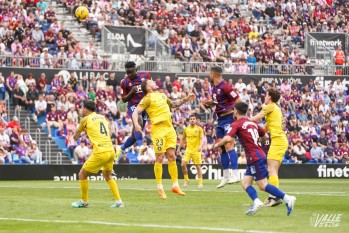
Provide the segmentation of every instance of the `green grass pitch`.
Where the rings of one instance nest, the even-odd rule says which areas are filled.
[[[198,232],[248,232],[252,233],[285,232],[293,233],[298,232],[306,233],[315,232],[349,232],[349,179],[336,180],[332,179],[323,180],[317,179],[311,180],[299,179],[297,180],[281,180],[281,188],[286,192],[297,197],[295,209],[291,216],[286,216],[286,209],[284,205],[272,208],[262,208],[255,216],[246,216],[245,212],[249,207],[251,201],[239,184],[231,185],[217,191],[215,187],[219,181],[204,181],[204,188],[199,191],[195,180],[191,180],[189,187],[185,190],[187,195],[183,197],[177,196],[169,191],[170,181],[165,179],[164,184],[168,198],[165,202],[159,199],[154,189],[156,185],[154,180],[127,180],[117,181],[123,200],[126,206],[124,209],[113,209],[109,207],[112,203],[112,197],[107,185],[101,181],[90,182],[89,199],[90,207],[82,209],[75,209],[70,206],[71,202],[79,200],[79,183],[75,181],[56,182],[52,181],[0,181],[0,232],[33,232],[37,233],[42,232],[91,232],[96,233],[127,232],[162,232],[166,233],[177,232],[185,233]],[[323,215],[335,216],[339,226],[330,228],[314,227],[311,223],[322,220],[318,217]],[[259,192],[262,202],[268,196],[264,193]]]

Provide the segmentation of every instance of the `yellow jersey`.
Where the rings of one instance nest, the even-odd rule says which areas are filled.
[[[103,115],[97,114],[94,112],[89,115],[84,117],[80,122],[78,129],[79,132],[85,131],[87,134],[92,144],[94,153],[99,153],[114,150],[110,135],[109,129],[109,125],[107,121]]]
[[[198,148],[200,147],[201,143],[202,136],[204,135],[202,127],[195,125],[194,127],[190,126],[189,126],[184,129],[183,136],[186,140],[187,147],[186,148],[186,153],[198,153]]]
[[[172,122],[171,113],[169,105],[171,104],[171,100],[169,100],[165,94],[156,92],[154,93],[149,93],[143,97],[142,101],[138,104],[138,108],[139,107],[147,112],[149,116],[152,125],[156,125],[161,123],[163,125],[172,126]]]
[[[263,107],[261,112],[264,113],[267,125],[266,130],[271,134],[271,138],[280,137],[286,137],[286,135],[283,129],[283,123],[282,112],[280,108],[278,107],[276,103],[273,103],[266,105]]]

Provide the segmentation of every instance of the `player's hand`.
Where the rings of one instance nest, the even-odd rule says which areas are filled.
[[[217,149],[218,147],[218,143],[216,143],[213,145],[213,149]]]
[[[132,93],[136,93],[138,90],[136,86],[133,86],[130,92]]]
[[[136,131],[140,133],[142,133],[142,129],[140,125],[139,124],[135,124],[135,126],[134,126]]]
[[[202,150],[202,148],[200,147],[198,147],[198,152],[201,152]]]

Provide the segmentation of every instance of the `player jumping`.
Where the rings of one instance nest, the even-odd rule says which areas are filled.
[[[281,96],[279,91],[275,89],[271,88],[267,92],[265,99],[265,105],[260,113],[250,119],[250,120],[256,122],[260,122],[265,116],[266,123],[265,130],[270,133],[271,137],[271,141],[269,150],[267,155],[267,159],[269,174],[269,183],[277,187],[279,187],[278,171],[282,162],[284,156],[288,148],[288,142],[286,134],[283,130],[283,125],[282,112],[277,103]],[[282,200],[276,197],[271,196],[264,202],[265,206],[276,206],[282,204]]]
[[[180,188],[178,184],[178,172],[176,162],[175,152],[177,137],[176,132],[172,124],[170,108],[176,108],[188,101],[195,98],[195,94],[190,94],[185,98],[175,102],[173,102],[164,94],[158,92],[158,88],[154,81],[145,79],[142,84],[142,91],[146,94],[142,100],[134,111],[132,116],[135,124],[135,131],[140,132],[143,130],[137,121],[138,115],[145,110],[148,114],[152,125],[150,135],[154,145],[154,149],[156,156],[156,161],[154,165],[154,170],[157,186],[157,191],[161,199],[167,199],[162,183],[162,164],[165,156],[168,158],[168,169],[172,182],[172,187],[171,191],[184,197],[185,193]]]
[[[211,106],[216,105],[215,111],[218,116],[218,123],[216,129],[216,135],[219,142],[229,130],[231,123],[234,121],[233,116],[234,104],[242,101],[239,96],[227,82],[222,78],[222,68],[218,66],[213,66],[210,71],[210,77],[214,85],[212,92],[212,100],[208,100],[206,99],[202,101],[202,104]],[[235,146],[235,142],[236,141],[232,140],[221,147],[222,152],[221,157],[221,162],[223,170],[223,177],[220,183],[216,188],[221,188],[228,184],[239,182],[240,180],[238,173],[238,157],[234,148]],[[229,172],[230,163],[233,171],[231,178]]]
[[[142,92],[141,85],[143,80],[151,80],[152,78],[149,73],[145,72],[137,72],[136,65],[133,61],[130,61],[125,64],[125,66],[127,77],[121,81],[121,87],[123,91],[122,96],[122,100],[124,103],[128,103],[128,112],[129,117],[132,117],[132,114],[135,109],[144,96],[144,93]],[[132,134],[130,137],[128,137],[124,144],[117,148],[116,153],[116,159],[117,161],[123,151],[130,147],[137,142],[138,146],[142,146],[143,142],[142,137],[143,137],[142,132],[135,131],[133,126]],[[146,113],[144,112],[138,116],[138,121],[142,128],[142,130],[145,125],[146,117]],[[135,126],[134,120],[132,125]]]
[[[294,208],[296,200],[295,196],[290,196],[284,193],[277,187],[268,183],[267,179],[268,175],[266,156],[260,144],[260,137],[268,137],[263,128],[248,119],[246,115],[248,108],[248,104],[241,102],[235,105],[234,115],[236,120],[231,126],[230,130],[224,138],[213,147],[218,148],[231,141],[237,135],[245,151],[247,162],[246,172],[242,182],[242,186],[243,188],[254,202],[250,209],[246,211],[247,216],[255,214],[258,210],[264,206],[263,202],[259,199],[256,191],[252,185],[254,179],[261,191],[265,191],[270,194],[285,201],[287,209],[287,215],[290,215]]]
[[[80,136],[81,132],[86,131],[87,134],[93,146],[93,153],[84,164],[79,173],[80,186],[81,192],[81,200],[72,203],[72,207],[76,208],[87,207],[88,205],[88,188],[89,184],[87,178],[89,174],[96,174],[103,167],[103,175],[115,199],[115,203],[110,207],[117,208],[124,207],[123,203],[120,197],[119,191],[115,180],[112,179],[111,173],[113,169],[114,157],[115,151],[110,136],[108,121],[106,120],[104,116],[95,113],[96,105],[93,101],[85,101],[83,105],[82,112],[84,118],[81,120],[78,128],[74,135],[74,139],[77,140]]]
[[[195,115],[190,115],[189,120],[190,126],[185,128],[178,149],[179,150],[181,149],[186,141],[187,146],[186,147],[185,155],[182,159],[182,169],[184,176],[184,186],[182,187],[187,187],[189,182],[187,166],[191,158],[196,167],[198,176],[198,188],[203,188],[202,181],[202,172],[201,168],[202,160],[201,156],[203,139],[204,135],[203,129],[200,126],[196,125],[197,119]]]

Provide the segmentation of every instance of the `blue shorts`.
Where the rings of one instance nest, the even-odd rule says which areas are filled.
[[[253,176],[254,180],[256,181],[261,180],[268,177],[268,175],[267,160],[265,159],[261,159],[256,162],[249,165],[247,165],[245,175],[248,176]]]
[[[218,117],[218,123],[216,127],[216,137],[219,138],[219,139],[224,137],[230,129],[230,125],[234,122],[233,113],[227,115],[226,116]]]
[[[143,111],[141,114],[141,115],[143,122],[142,120],[143,126],[142,124],[142,129],[144,129],[146,122],[149,118],[148,117],[148,113],[147,115],[146,111]],[[132,120],[132,115],[134,111],[136,108],[136,106],[130,106],[132,107],[128,108],[128,112],[127,113],[131,118]]]

